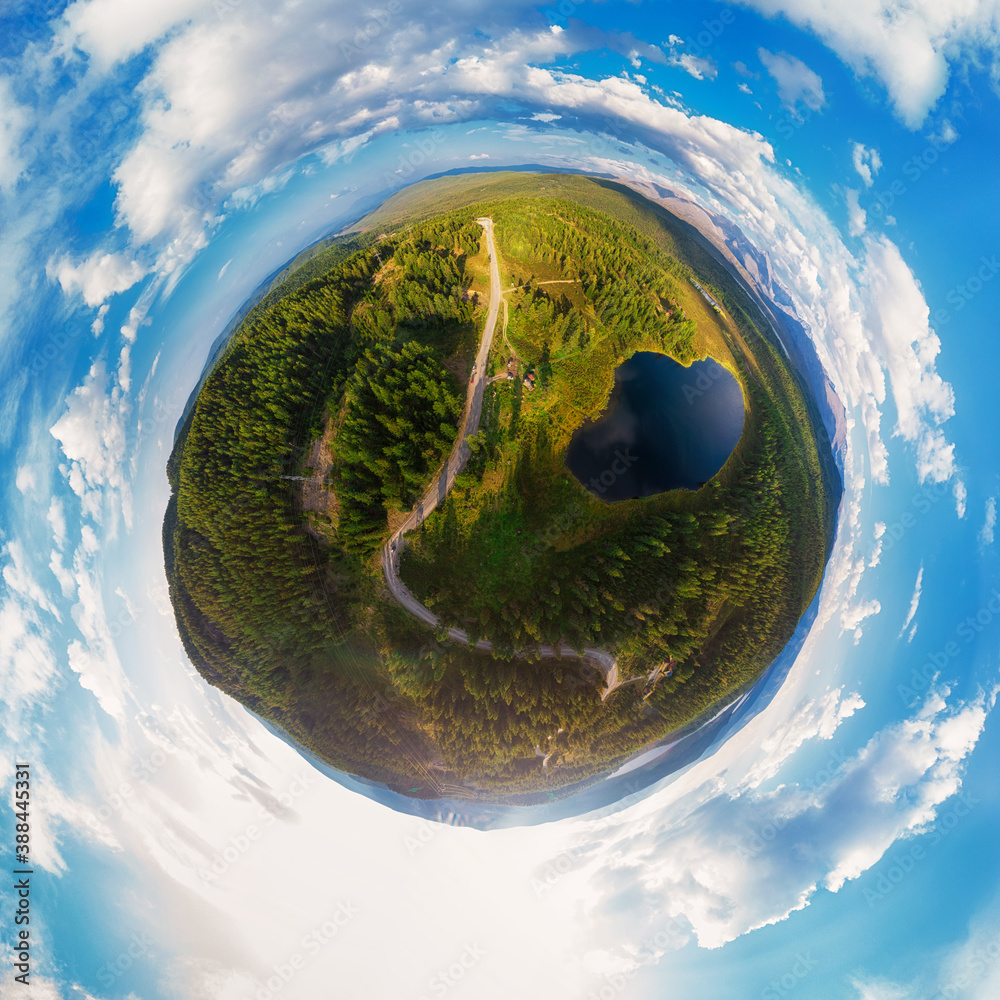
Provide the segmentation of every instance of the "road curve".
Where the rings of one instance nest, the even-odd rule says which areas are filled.
[[[491,347],[502,296],[491,219],[481,218],[476,220],[485,230],[490,268],[491,288],[488,314],[472,377],[469,384],[464,415],[454,446],[446,461],[437,472],[431,485],[400,527],[393,533],[384,546],[381,559],[384,577],[391,593],[398,603],[412,615],[432,628],[440,626],[439,618],[415,598],[399,578],[399,563],[405,535],[418,527],[444,500],[468,460],[470,453],[468,441],[478,430],[484,392],[489,380],[486,376],[486,365]],[[619,686],[617,663],[612,655],[605,650],[586,648],[582,657],[599,668],[605,680],[605,687],[601,696],[603,700]],[[570,646],[559,647],[543,646],[536,652],[542,657],[580,658]],[[454,640],[468,646],[469,637],[462,629],[450,628],[447,633]],[[494,647],[490,640],[481,640],[474,648],[489,652]]]

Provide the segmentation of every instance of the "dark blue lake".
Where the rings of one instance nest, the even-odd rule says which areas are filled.
[[[744,400],[739,383],[729,371],[710,358],[685,367],[662,353],[640,352],[619,367],[615,374],[615,385],[607,409],[598,419],[586,422],[574,434],[566,452],[566,465],[577,479],[602,500],[615,501],[648,496],[679,488],[697,489],[720,470],[740,439],[744,421]]]

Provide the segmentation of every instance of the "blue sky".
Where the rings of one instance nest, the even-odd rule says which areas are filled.
[[[994,165],[999,118],[997,5],[875,3],[834,11],[818,0],[748,0],[743,4],[440,2],[432,15],[398,1],[367,11],[343,2],[78,0],[69,4],[7,4],[0,33],[0,457],[7,474],[0,482],[0,781],[11,790],[15,758],[33,762],[35,992],[40,998],[297,997],[423,997],[475,997],[777,997],[900,1000],[995,997],[1000,989],[1000,884],[994,850],[1000,744],[994,715],[1000,624],[994,533],[998,490],[996,308],[1000,268]],[[527,163],[613,174],[647,192],[669,187],[682,210],[732,220],[770,261],[762,293],[791,301],[845,407],[845,500],[814,626],[779,691],[694,764],[600,815],[487,833],[430,823],[390,810],[324,778],[192,670],[177,639],[163,577],[159,525],[169,492],[163,469],[176,421],[215,338],[257,282],[300,249],[393,190],[437,171]],[[0,998],[18,991],[5,972]]]

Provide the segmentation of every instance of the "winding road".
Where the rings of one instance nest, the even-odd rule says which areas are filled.
[[[487,384],[486,368],[502,297],[493,237],[493,222],[488,217],[475,220],[485,229],[490,267],[491,287],[487,319],[468,390],[464,416],[455,444],[448,458],[435,476],[430,487],[400,527],[392,535],[382,550],[382,568],[389,590],[400,605],[412,615],[432,628],[440,627],[439,619],[415,598],[399,578],[399,564],[406,534],[416,529],[445,499],[468,460],[470,453],[468,439],[476,434],[480,421],[484,391]],[[615,657],[603,649],[585,648],[581,659],[593,663],[602,673],[606,684],[601,696],[603,701],[620,685]],[[536,651],[542,657],[581,658],[570,646],[563,645],[559,647],[543,646]],[[469,646],[468,634],[460,629],[450,628],[447,633],[453,640]],[[493,647],[491,640],[480,640],[474,648],[489,652]]]

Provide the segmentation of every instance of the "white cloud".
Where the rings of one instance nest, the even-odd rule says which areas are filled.
[[[758,788],[743,790],[722,779],[688,790],[679,782],[618,815],[583,827],[595,860],[586,864],[586,909],[590,946],[608,957],[635,962],[635,950],[609,942],[638,941],[670,918],[688,924],[701,947],[716,948],[754,929],[778,922],[807,906],[819,891],[838,892],[847,881],[859,879],[899,840],[918,836],[932,828],[940,806],[961,790],[964,761],[977,744],[995,696],[949,707],[942,692],[934,692],[912,718],[885,727],[854,755],[832,770],[824,767],[820,781],[784,782],[768,792]]]
[[[78,675],[80,686],[94,695],[103,710],[114,719],[120,721],[124,720],[124,702],[122,686],[117,671],[109,664],[101,653],[94,652],[90,647],[77,640],[72,640],[68,647],[68,664],[71,670]]]
[[[11,591],[25,598],[40,609],[61,621],[61,616],[44,589],[37,582],[32,572],[24,546],[20,540],[13,539],[4,546],[2,553],[8,560],[4,566],[0,575]]]
[[[126,253],[97,253],[74,265],[67,256],[57,261],[50,261],[46,268],[46,273],[50,280],[57,280],[66,294],[80,293],[88,306],[100,306],[106,299],[131,287],[147,273],[147,269]],[[94,333],[99,333],[104,328],[101,322]],[[103,321],[103,314],[99,314],[98,319]]]
[[[471,154],[469,157],[470,161],[491,159],[490,154],[486,153],[480,154]]]
[[[746,82],[742,81],[738,84],[738,89],[745,94],[752,95],[753,91]]]
[[[0,695],[5,705],[3,724],[8,736],[21,741],[25,736],[21,719],[22,714],[45,702],[54,691],[58,670],[51,646],[50,630],[42,622],[36,606],[29,600],[18,599],[17,595],[9,593],[0,598]]]
[[[65,546],[67,534],[67,529],[64,506],[61,500],[54,496],[51,500],[47,514],[47,518],[53,533],[53,537],[57,546],[61,549]]]
[[[169,0],[140,9],[128,0],[76,0],[64,10],[62,23],[58,28],[57,40],[59,50],[68,56],[74,48],[86,52],[93,63],[95,71],[103,73],[118,63],[136,54],[197,14],[204,12],[204,4],[194,0]]]
[[[912,995],[909,990],[899,985],[883,979],[869,980],[858,978],[852,978],[851,984],[858,994],[850,1000],[912,1000]]]
[[[962,480],[956,480],[954,488],[954,495],[956,503],[956,511],[957,515],[960,519],[964,519],[967,509],[967,488],[965,484]]]
[[[843,687],[829,690],[818,698],[811,698],[803,700],[782,724],[762,739],[757,756],[738,785],[740,791],[752,790],[777,775],[784,764],[810,739],[831,740],[840,724],[865,706],[865,702],[856,691],[844,696]]]
[[[956,942],[943,943],[931,969],[922,974],[922,982],[905,985],[881,978],[856,977],[851,984],[859,993],[853,1000],[919,1000],[960,997],[964,1000],[993,1000],[1000,995],[1000,901],[995,897],[970,920],[964,939]]]
[[[117,500],[127,527],[132,525],[131,487],[126,470],[126,419],[132,408],[122,387],[122,380],[128,381],[128,360],[126,354],[118,374],[111,378],[103,361],[94,361],[83,383],[67,397],[65,413],[51,427],[50,432],[59,442],[69,464],[66,469],[69,486],[81,501],[83,513],[97,521],[101,520],[105,501]]]
[[[15,476],[15,487],[23,494],[27,494],[35,491],[37,487],[37,479],[35,468],[30,465],[24,464],[17,468]]]
[[[0,193],[9,196],[13,194],[17,182],[26,166],[21,154],[22,141],[30,120],[27,110],[19,105],[14,95],[10,79],[0,76]]]
[[[848,211],[848,222],[849,232],[852,237],[858,237],[864,234],[866,230],[866,212],[859,204],[859,192],[855,189],[846,189],[845,194],[845,199]]]
[[[81,638],[68,642],[68,667],[77,675],[80,686],[94,695],[102,709],[111,717],[120,723],[124,721],[129,685],[122,666],[104,604],[101,573],[97,565],[103,542],[89,525],[83,524],[81,541],[74,556],[71,577],[76,599],[70,612]],[[124,626],[132,623],[135,617],[125,612],[115,624],[119,634]]]
[[[883,539],[886,531],[886,526],[884,522],[876,522],[874,526],[874,544],[871,556],[868,563],[868,568],[873,568],[879,565],[884,543]]]
[[[937,131],[932,133],[929,137],[935,144],[944,146],[951,145],[959,138],[959,134],[950,120],[945,117]]]
[[[929,325],[929,308],[912,273],[894,244],[883,237],[866,239],[867,258],[862,278],[868,294],[866,324],[873,344],[888,372],[897,413],[896,433],[916,446],[919,481],[943,482],[955,474],[954,446],[946,441],[939,425],[954,414],[954,392],[934,369],[941,341]]]
[[[871,188],[874,182],[874,178],[883,166],[879,152],[873,148],[868,148],[860,142],[854,142],[852,149],[852,161],[855,169],[861,178],[866,188]]]
[[[696,80],[715,80],[718,75],[718,67],[715,61],[709,57],[685,52],[676,51],[678,47],[685,44],[684,40],[679,36],[672,34],[667,38],[671,51],[667,61],[668,65],[681,68]],[[645,82],[644,78],[641,82]]]
[[[758,49],[758,55],[768,72],[778,85],[779,97],[785,107],[793,112],[800,102],[811,111],[819,111],[826,103],[821,78],[801,60],[784,52],[775,54],[762,47]]]
[[[980,544],[985,547],[992,545],[994,541],[995,529],[997,517],[997,502],[995,497],[989,497],[986,502],[984,523],[979,535]]]
[[[861,640],[862,634],[861,624],[869,618],[881,613],[881,604],[879,600],[873,598],[852,604],[844,608],[841,613],[841,626],[844,631],[853,633],[856,643]]]
[[[718,72],[717,64],[711,58],[696,56],[690,53],[682,53],[672,57],[669,63],[683,69],[690,75],[697,80],[707,79],[712,80],[716,79]]]
[[[945,92],[950,74],[949,59],[974,62],[984,46],[997,48],[997,4],[992,0],[981,3],[967,3],[962,0],[902,6],[891,0],[835,5],[819,0],[748,0],[750,6],[769,17],[784,16],[793,24],[814,33],[860,76],[876,76],[888,91],[897,114],[910,128],[918,128]]]
[[[130,309],[128,319],[120,329],[120,333],[129,345],[135,341],[139,327],[145,323],[149,302],[149,297],[145,293],[140,298],[137,304]]]
[[[942,957],[937,970],[937,988],[933,995],[944,997],[960,996],[965,1000],[993,1000],[1000,995],[1000,902],[995,898],[971,919],[965,939],[949,948]]]
[[[900,630],[898,638],[902,638],[903,634],[914,620],[918,609],[922,593],[922,583],[924,571],[923,563],[921,563],[916,580],[907,615]]]
[[[532,120],[542,121],[548,123],[561,119],[562,115],[545,112],[538,112],[531,116]]]
[[[49,567],[58,582],[61,591],[64,597],[70,598],[74,595],[76,588],[74,577],[64,563],[62,553],[57,550],[53,550],[50,555]]]
[[[110,308],[110,303],[105,303],[99,307],[97,315],[93,321],[91,327],[91,331],[95,337],[99,337],[103,332],[105,325],[105,318]]]

